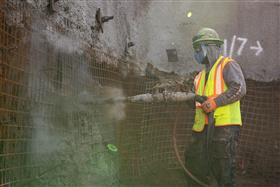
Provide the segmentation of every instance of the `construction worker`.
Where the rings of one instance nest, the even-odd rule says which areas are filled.
[[[214,177],[220,187],[235,187],[235,158],[237,142],[241,125],[240,100],[246,93],[246,86],[243,74],[239,64],[232,59],[221,55],[223,42],[215,30],[208,28],[202,28],[193,38],[194,57],[198,63],[204,65],[203,70],[195,77],[194,84],[195,94],[208,97],[203,103],[196,102],[196,106],[195,121],[192,130],[193,130],[191,144],[186,150],[185,157],[186,167],[203,183],[209,183],[210,176]],[[189,178],[188,183],[188,187],[201,186],[196,182]]]

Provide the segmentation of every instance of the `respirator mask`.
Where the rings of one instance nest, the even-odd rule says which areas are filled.
[[[203,44],[202,44],[197,48],[195,50],[194,57],[197,62],[197,63],[202,64],[204,64],[205,59],[207,56],[207,50],[205,45]]]

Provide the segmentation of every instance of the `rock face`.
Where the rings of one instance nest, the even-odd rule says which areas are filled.
[[[45,21],[51,25],[56,24],[59,28],[79,37],[83,42],[86,41],[91,45],[107,51],[117,56],[123,56],[130,59],[137,60],[137,64],[143,72],[148,61],[158,68],[167,72],[174,72],[181,75],[201,69],[193,60],[193,52],[191,42],[192,36],[202,27],[211,27],[217,30],[221,37],[225,39],[224,54],[230,55],[239,62],[245,73],[246,78],[262,81],[272,81],[280,78],[278,71],[279,67],[278,59],[280,46],[279,41],[279,25],[280,9],[279,2],[269,2],[265,3],[257,2],[253,3],[240,1],[234,2],[221,2],[217,3],[205,2],[196,2],[178,1],[174,2],[150,1],[92,1],[88,0],[84,1],[64,0],[54,1],[54,12],[50,14],[47,10],[48,5],[48,1],[42,0],[28,0],[29,3],[38,10],[46,12]],[[95,31],[96,24],[95,15],[99,7],[101,11],[101,15],[106,16],[114,16],[114,19],[103,24],[103,33]],[[166,51],[168,49],[176,49],[178,57],[178,61],[174,62],[168,62]],[[127,48],[129,42],[136,44],[133,47]],[[15,22],[22,18],[18,18]]]

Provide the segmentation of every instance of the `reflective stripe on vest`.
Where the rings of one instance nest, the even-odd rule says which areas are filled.
[[[198,95],[204,95],[208,97],[216,97],[227,90],[228,88],[224,81],[223,76],[223,70],[226,64],[234,60],[229,58],[225,58],[220,56],[211,69],[209,73],[207,83],[205,84],[206,71],[202,70],[195,78],[194,82],[195,88],[195,93]],[[240,102],[236,100],[236,102],[223,106],[219,107],[214,111],[215,125],[216,126],[237,125],[241,125],[241,121]],[[193,126],[193,131],[200,132],[204,129],[204,125],[208,123],[207,115],[202,111],[200,103],[196,102],[196,107],[195,122]]]

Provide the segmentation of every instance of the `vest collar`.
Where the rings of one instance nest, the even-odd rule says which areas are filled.
[[[209,68],[205,66],[207,65],[205,65],[204,69],[206,73],[210,72],[214,65],[217,63],[220,63],[221,61],[224,57],[221,55],[219,57],[215,62],[215,63],[213,63],[209,62]]]

